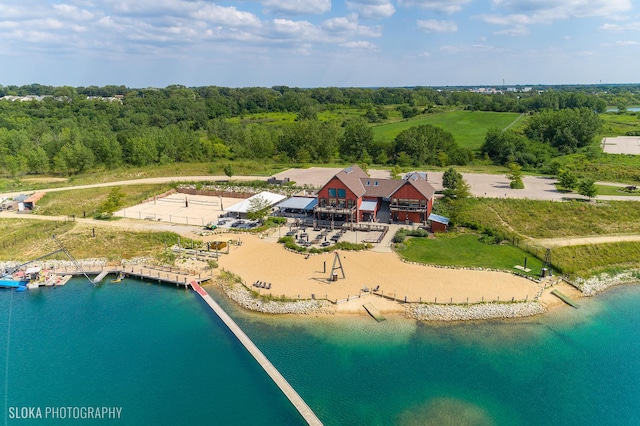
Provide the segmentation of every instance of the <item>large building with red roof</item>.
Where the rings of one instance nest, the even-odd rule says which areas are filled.
[[[425,173],[409,173],[404,179],[390,179],[372,178],[357,165],[353,165],[336,174],[319,190],[317,196],[318,202],[314,209],[314,217],[318,220],[326,220],[334,222],[409,222],[425,224],[431,212],[435,190],[433,186],[427,182]]]

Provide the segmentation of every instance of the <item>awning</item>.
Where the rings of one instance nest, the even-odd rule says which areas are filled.
[[[372,201],[364,200],[366,201],[362,201],[359,211],[374,212],[376,209],[377,205],[377,201]]]
[[[292,209],[301,210],[312,211],[317,203],[317,198],[313,197],[292,197],[276,205],[277,208],[284,209]]]

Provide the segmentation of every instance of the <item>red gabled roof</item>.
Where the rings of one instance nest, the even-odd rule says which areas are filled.
[[[358,197],[362,197],[366,192],[364,187],[360,179],[363,178],[367,178],[368,176],[360,167],[355,164],[347,168],[346,168],[335,175],[335,178],[337,178],[352,192]]]
[[[406,184],[410,184],[420,192],[426,199],[430,199],[434,196],[435,192],[435,188],[417,173],[413,173],[408,176],[402,181]]]

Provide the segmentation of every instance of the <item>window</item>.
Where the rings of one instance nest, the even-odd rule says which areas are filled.
[[[329,206],[334,207],[336,207],[336,199],[334,198],[329,198]]]
[[[320,207],[325,207],[327,203],[327,199],[325,198],[320,198],[319,201]]]
[[[328,192],[329,197],[336,197],[336,189],[334,188],[330,188],[329,187]]]
[[[368,179],[366,182],[366,186],[370,186],[370,182]]]
[[[338,199],[338,207],[341,208],[346,208],[346,200],[344,199]]]
[[[374,181],[374,186],[378,186],[378,181]]]
[[[337,194],[338,194],[338,198],[346,198],[346,190],[344,189],[338,189]]]
[[[354,207],[354,201],[353,199],[349,199],[347,202],[348,208],[350,209]]]

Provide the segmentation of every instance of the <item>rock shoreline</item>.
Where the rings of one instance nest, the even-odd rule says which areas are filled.
[[[485,303],[466,305],[448,305],[426,304],[408,304],[406,311],[406,317],[422,321],[459,321],[482,320],[515,318],[532,316],[544,313],[546,310],[540,303],[533,301],[528,302],[504,303]]]
[[[640,282],[640,270],[633,270],[613,275],[605,273],[585,279],[580,278],[576,280],[575,284],[581,291],[584,296],[590,297],[601,293],[614,286],[628,284],[636,283]]]
[[[258,312],[270,314],[334,314],[335,310],[328,301],[324,300],[277,301],[271,300],[263,300],[252,295],[250,291],[240,284],[230,284],[222,280],[215,280],[216,284],[221,288],[228,297],[241,306],[246,309]]]

